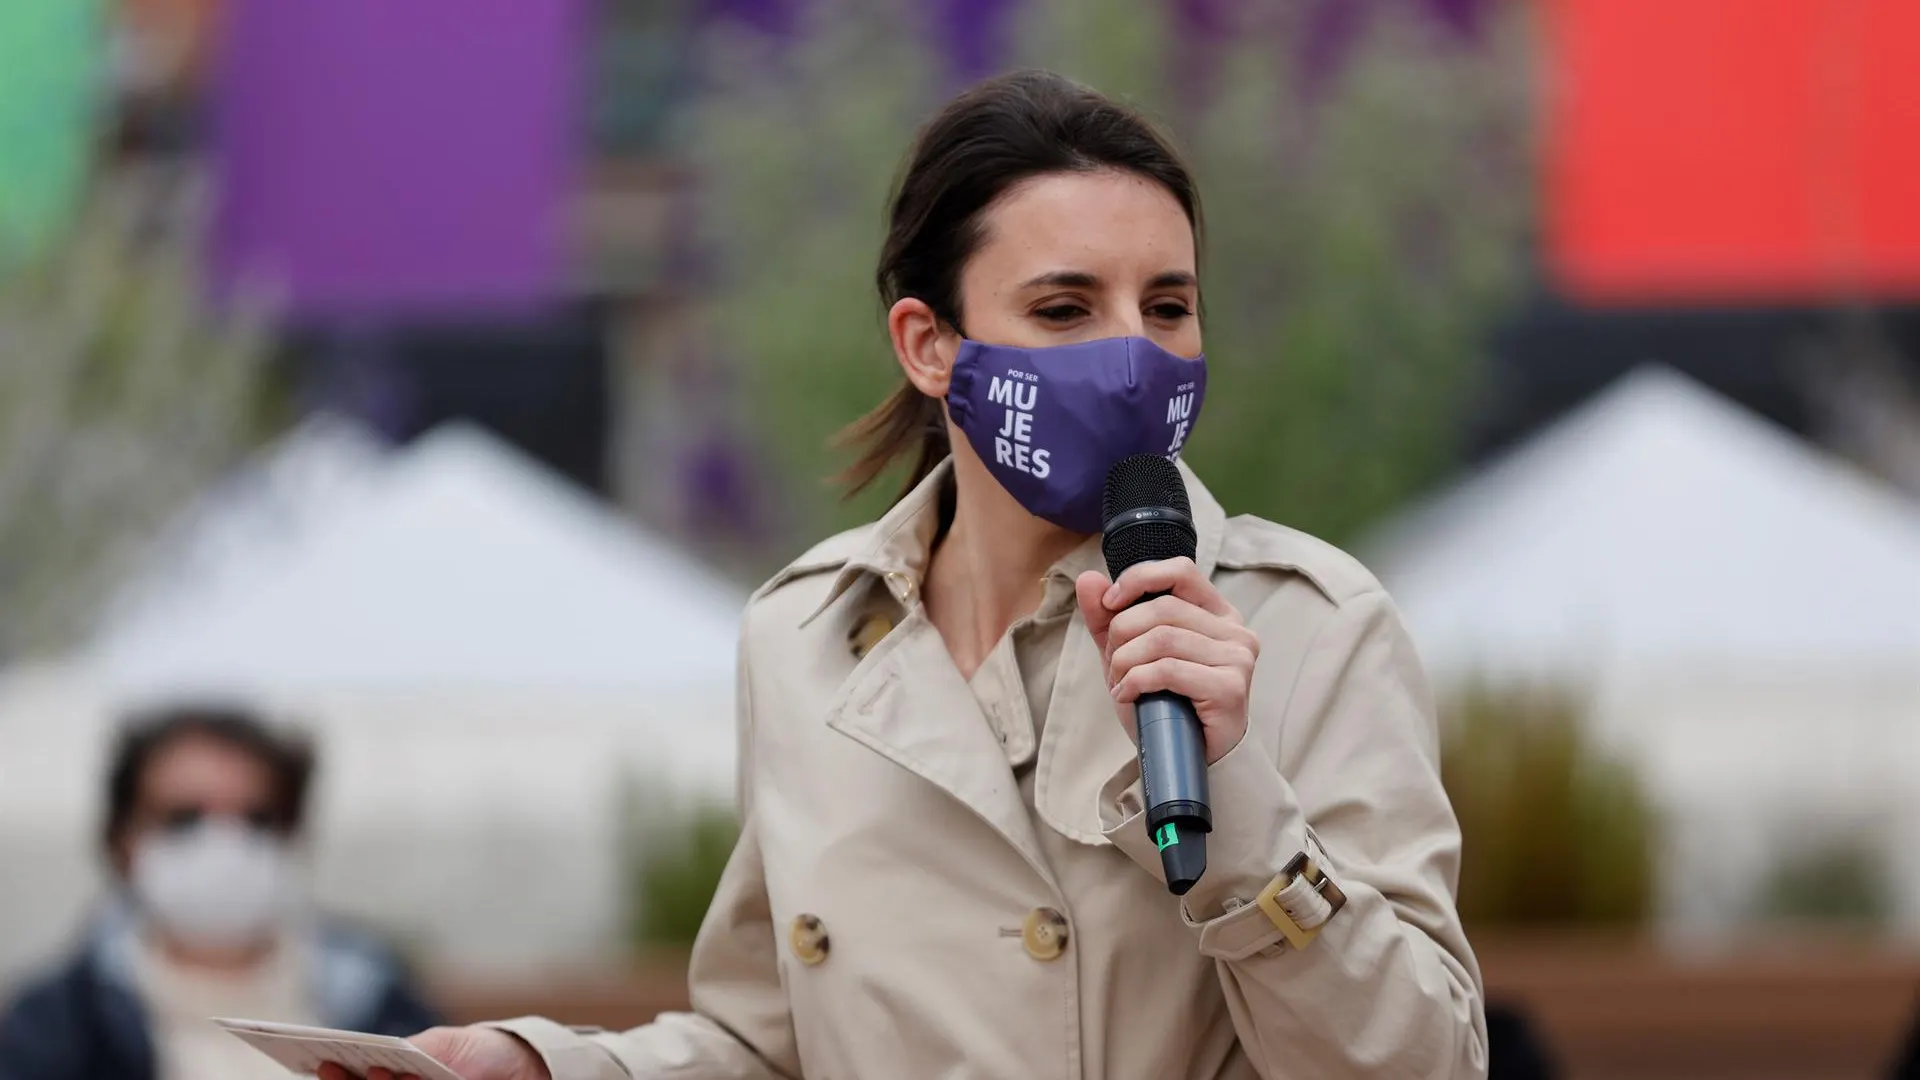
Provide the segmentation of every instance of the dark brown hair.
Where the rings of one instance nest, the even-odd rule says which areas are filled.
[[[284,833],[298,833],[304,822],[307,798],[314,768],[314,754],[305,740],[277,731],[253,712],[236,706],[205,704],[168,705],[135,714],[126,720],[111,760],[106,783],[107,806],[102,835],[103,843],[111,853],[133,821],[148,769],[162,751],[180,739],[192,736],[211,738],[239,750],[260,763],[272,775],[274,825]]]
[[[1158,182],[1177,199],[1199,238],[1201,227],[1199,197],[1191,175],[1175,150],[1142,115],[1084,86],[1049,72],[1024,70],[981,82],[946,105],[918,133],[890,202],[888,230],[876,273],[877,290],[886,309],[908,296],[923,301],[947,325],[961,328],[959,281],[963,267],[983,239],[982,213],[1009,188],[1027,178],[1054,173],[1119,170]],[[857,458],[838,477],[849,498],[868,487],[902,456],[914,455],[903,493],[922,481],[950,450],[941,404],[904,381],[883,403],[839,433],[835,444],[857,448]]]

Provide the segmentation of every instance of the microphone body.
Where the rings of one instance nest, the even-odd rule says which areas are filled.
[[[1182,695],[1158,690],[1141,696],[1135,703],[1146,826],[1159,851],[1169,891],[1182,896],[1206,870],[1206,835],[1211,828],[1203,729],[1192,702]],[[1103,500],[1103,550],[1110,576],[1116,579],[1129,567],[1141,562],[1196,556],[1197,538],[1182,477],[1170,459],[1138,454],[1115,463],[1108,475]],[[1144,595],[1136,604],[1155,598]]]

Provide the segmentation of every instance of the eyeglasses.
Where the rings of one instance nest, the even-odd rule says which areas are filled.
[[[159,827],[167,833],[178,834],[190,831],[209,818],[223,818],[241,821],[250,828],[262,832],[279,832],[284,830],[284,822],[280,814],[269,808],[253,808],[236,815],[217,814],[204,807],[196,806],[179,806],[161,810],[158,815]]]

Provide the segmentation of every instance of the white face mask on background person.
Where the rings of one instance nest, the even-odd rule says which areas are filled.
[[[132,857],[130,888],[141,909],[156,925],[183,944],[203,948],[237,948],[263,942],[281,928],[290,916],[298,893],[294,860],[284,841],[270,833],[235,821],[207,819],[183,830],[154,833],[136,843]]]

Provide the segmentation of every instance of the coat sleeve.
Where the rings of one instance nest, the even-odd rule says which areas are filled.
[[[1435,711],[1418,658],[1388,599],[1376,588],[1337,604],[1298,663],[1256,665],[1248,736],[1208,769],[1214,830],[1208,840],[1210,868],[1183,900],[1183,914],[1203,954],[1213,958],[1243,1047],[1261,1076],[1362,1076],[1447,1080],[1486,1076],[1487,1051],[1479,972],[1454,908],[1461,835],[1439,776]],[[1304,949],[1295,949],[1257,898],[1301,852],[1314,861],[1348,898]],[[1102,818],[1109,839],[1155,872],[1160,860],[1139,819],[1137,781],[1132,789],[1102,793]],[[1263,640],[1261,618],[1278,618],[1263,608],[1250,623]],[[1278,722],[1259,713],[1279,709]]]
[[[737,693],[742,830],[695,941],[689,966],[692,1012],[662,1014],[649,1024],[620,1033],[566,1027],[545,1019],[530,1017],[490,1024],[518,1036],[540,1053],[555,1080],[790,1080],[800,1073],[792,1022],[778,968],[777,943],[767,894],[751,796],[752,715],[750,681],[743,644]]]

